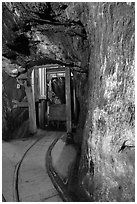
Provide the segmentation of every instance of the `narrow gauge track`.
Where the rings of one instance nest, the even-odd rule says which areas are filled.
[[[47,202],[51,201],[55,202],[62,201],[52,183],[46,171],[45,166],[45,156],[49,147],[51,144],[55,139],[57,137],[61,136],[61,132],[56,133],[54,132],[50,132],[49,131],[48,136],[43,136],[35,140],[24,153],[21,159],[17,165],[15,169],[14,177],[13,192],[14,202],[31,202],[40,201],[42,202],[47,201]]]
[[[39,140],[43,138],[44,137],[39,137],[41,138],[35,139],[37,140],[33,142],[27,150],[26,150],[21,159],[17,164],[15,169],[14,178],[14,182],[13,186],[14,184],[13,189],[13,197],[15,202],[20,202],[19,195],[18,183],[19,177],[19,170],[21,165],[23,161],[23,160],[28,152]]]

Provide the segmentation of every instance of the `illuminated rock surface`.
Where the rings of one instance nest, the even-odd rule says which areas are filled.
[[[70,66],[77,65],[78,72],[74,72],[74,76],[76,81],[76,92],[80,107],[80,113],[75,140],[81,147],[81,158],[79,166],[79,184],[83,190],[91,200],[98,201],[134,201],[135,193],[134,157],[135,149],[135,102],[134,93],[135,61],[134,51],[135,43],[135,14],[134,3],[77,3],[40,3],[3,3],[3,56],[18,65],[17,68],[19,73],[20,66],[26,70],[35,65],[39,65],[49,63],[55,63],[66,64]],[[4,131],[10,127],[7,124],[7,113],[12,99],[4,95],[3,101],[6,97],[6,101],[3,105],[3,125]],[[12,74],[6,69],[7,73]],[[24,45],[21,39],[24,39]],[[15,89],[12,84],[13,91]]]

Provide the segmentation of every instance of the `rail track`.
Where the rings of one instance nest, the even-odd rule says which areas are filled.
[[[14,177],[13,190],[13,194],[14,202],[34,202],[38,201],[45,202],[53,201],[57,202],[62,201],[57,191],[53,185],[46,171],[45,166],[45,156],[51,143],[55,140],[55,131],[54,134],[50,132],[48,136],[44,136],[40,137],[33,142],[25,152],[22,157],[20,161],[17,164],[15,170]],[[57,134],[58,138],[62,133]],[[2,197],[4,201],[4,196],[2,196]]]
[[[28,152],[39,140],[43,138],[43,137],[36,139],[25,152],[22,157],[21,159],[17,164],[15,170],[14,176],[13,191],[13,197],[15,202],[20,202],[19,193],[18,183],[19,177],[19,173],[20,167],[24,159]]]

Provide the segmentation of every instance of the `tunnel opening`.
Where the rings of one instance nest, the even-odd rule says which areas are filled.
[[[68,111],[72,112],[70,119],[72,122],[71,127],[74,133],[76,131],[76,127],[78,120],[79,115],[78,108],[78,101],[76,95],[76,87],[73,75],[73,74],[70,70],[70,84],[68,85],[66,80],[65,77],[65,68],[61,67],[61,69],[56,70],[49,65],[50,66],[50,70],[47,68],[37,70],[34,70],[35,74],[34,73],[32,78],[33,82],[33,89],[36,101],[35,106],[36,104],[36,118],[38,127],[43,129],[52,130],[56,130],[54,131],[60,130],[64,131],[67,130],[67,118],[66,99],[67,101],[69,96],[71,99],[68,109]],[[70,89],[70,92],[67,96],[66,89]],[[37,84],[35,78],[36,76],[36,72],[37,74],[38,79]],[[37,93],[35,92],[37,89]]]

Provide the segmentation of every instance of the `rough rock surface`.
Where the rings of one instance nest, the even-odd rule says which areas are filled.
[[[88,4],[88,9],[91,16],[88,23],[88,31],[90,34],[89,39],[91,48],[91,52],[89,64],[89,86],[88,113],[86,121],[83,139],[82,154],[81,162],[80,166],[81,184],[87,193],[89,197],[96,201],[134,201],[135,191],[135,170],[134,166],[135,140],[135,134],[134,130],[135,124],[135,109],[134,84],[135,69],[134,46],[135,40],[134,25],[134,4],[120,3],[103,3],[99,4]]]
[[[89,55],[87,54],[89,50],[88,40],[86,39],[84,27],[78,22],[73,21],[69,21],[65,9],[67,5],[61,3],[57,4],[47,3],[21,3],[3,3],[3,67],[3,71],[12,77],[16,77],[27,70],[35,65],[52,64],[68,65],[72,67],[76,66],[74,70],[73,69],[76,80],[80,78],[86,80],[86,74],[81,74],[81,72],[87,72],[87,64],[85,63],[87,60]],[[79,87],[77,92],[79,97],[81,88],[81,84],[82,80],[78,80],[77,85]],[[6,123],[6,119],[3,113],[3,124]],[[7,106],[4,105],[5,109],[7,109]],[[78,71],[76,73],[75,69]]]
[[[134,201],[135,193],[134,157],[135,135],[134,131],[135,127],[135,109],[134,86],[135,64],[134,48],[135,44],[135,12],[134,3],[102,3],[85,2],[79,3],[48,2],[46,3],[3,3],[3,54],[5,62],[11,61],[4,68],[8,74],[16,75],[34,66],[49,63],[56,63],[69,66],[73,70],[76,83],[76,92],[80,107],[80,112],[75,141],[81,145],[81,160],[79,166],[79,184],[83,190],[91,200],[98,201]],[[12,69],[9,71],[11,63],[16,64],[16,70]],[[5,33],[9,32],[8,37]]]
[[[22,136],[26,136],[26,133],[28,133],[27,129],[27,123],[23,123],[28,119],[28,108],[19,108],[16,106],[16,102],[26,101],[26,96],[23,85],[18,87],[20,88],[17,88],[18,85],[17,80],[12,77],[11,77],[6,73],[3,70],[2,78],[3,76],[2,87],[2,131],[3,139],[7,140],[9,139],[16,138],[22,135]],[[21,125],[23,125],[23,126],[22,130],[18,131]],[[17,132],[14,134],[15,130]]]

